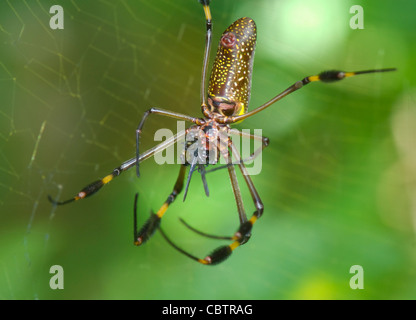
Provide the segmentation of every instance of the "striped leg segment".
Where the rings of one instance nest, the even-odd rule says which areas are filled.
[[[119,167],[115,169],[114,169],[112,173],[99,180],[96,181],[83,188],[79,193],[72,198],[65,201],[58,201],[54,200],[49,194],[48,197],[49,201],[54,205],[62,205],[75,201],[85,198],[92,195],[101,189],[104,185],[108,183],[115,177],[119,176],[123,170],[121,169],[123,168]]]
[[[227,259],[236,248],[246,243],[251,238],[251,231],[254,224],[261,216],[263,212],[263,204],[258,194],[243,162],[235,147],[232,143],[231,139],[229,139],[229,148],[231,150],[242,173],[246,183],[250,191],[256,210],[250,219],[247,219],[243,204],[240,190],[238,184],[234,166],[227,150],[222,153],[228,164],[229,174],[235,197],[239,214],[240,226],[236,233],[232,237],[212,235],[198,230],[194,228],[181,219],[182,223],[191,230],[203,236],[214,239],[230,240],[234,241],[230,244],[219,247],[203,259],[197,257],[184,250],[178,246],[159,228],[162,235],[170,245],[178,251],[197,262],[207,265],[215,265],[220,263]]]
[[[49,201],[54,205],[62,205],[85,198],[94,194],[98,191],[105,185],[121,174],[123,172],[128,170],[136,165],[136,162],[141,162],[151,157],[156,153],[161,151],[176,143],[176,142],[184,137],[185,132],[183,131],[170,138],[148,150],[140,154],[138,161],[135,157],[130,159],[124,162],[118,167],[114,169],[112,173],[99,180],[96,181],[83,188],[79,193],[72,198],[64,201],[58,201],[54,199],[49,195],[48,196]]]
[[[233,187],[237,182],[236,176],[230,170],[230,177],[239,212],[240,222],[240,227],[231,239],[234,240],[230,245],[220,247],[215,250],[208,256],[204,260],[206,264],[217,264],[227,259],[236,248],[246,243],[250,239],[252,227],[257,220],[262,215],[264,208],[263,204],[258,194],[243,162],[238,152],[230,139],[229,140],[229,145],[232,151],[233,157],[235,157],[241,172],[250,191],[256,210],[250,219],[247,220],[242,203],[240,190]],[[228,156],[224,154],[228,159],[227,162],[231,161]],[[229,166],[230,168],[234,169],[234,166]]]
[[[173,189],[173,190],[159,210],[155,213],[151,212],[151,215],[139,231],[137,225],[137,206],[138,194],[136,194],[134,202],[134,243],[136,246],[140,246],[148,240],[160,226],[161,219],[165,213],[171,203],[175,200],[177,196],[181,191],[183,187],[186,169],[186,165],[181,165],[178,177]]]
[[[385,69],[379,69],[360,71],[352,72],[348,72],[340,71],[336,70],[324,71],[316,75],[306,77],[300,81],[298,81],[282,92],[267,102],[253,110],[242,115],[237,116],[225,117],[217,121],[220,123],[233,123],[241,121],[251,116],[260,112],[276,102],[282,99],[288,95],[300,89],[304,86],[312,82],[326,82],[326,83],[339,81],[349,77],[365,74],[373,73],[388,72],[395,71],[395,68],[387,68]]]

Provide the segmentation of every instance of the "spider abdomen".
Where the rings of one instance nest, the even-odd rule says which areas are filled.
[[[250,96],[253,64],[256,42],[256,25],[253,19],[245,17],[237,20],[224,31],[221,38],[212,70],[208,88],[208,102],[212,112],[216,112],[223,116],[233,116],[247,113]]]

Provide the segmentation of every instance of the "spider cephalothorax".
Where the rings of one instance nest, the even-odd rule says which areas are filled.
[[[220,158],[220,155],[227,151],[229,139],[229,131],[230,127],[227,125],[219,124],[212,120],[211,120],[199,126],[197,125],[189,127],[186,131],[184,154],[184,162],[191,165],[195,163],[207,165],[209,164],[213,165],[219,162]]]

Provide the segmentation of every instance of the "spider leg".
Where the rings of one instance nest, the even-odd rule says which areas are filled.
[[[202,72],[201,79],[200,94],[201,104],[201,108],[204,115],[209,117],[209,113],[206,98],[206,92],[208,72],[209,57],[211,49],[212,41],[212,19],[210,11],[209,4],[210,0],[199,0],[203,7],[206,21],[206,33],[205,48],[204,52]]]
[[[262,136],[247,133],[240,131],[236,129],[230,129],[229,133],[232,135],[239,135],[242,137],[247,137],[254,140],[259,140],[263,144],[259,147],[245,159],[240,161],[246,163],[255,159],[269,144],[269,138]],[[240,163],[238,162],[234,161],[230,164],[222,165],[220,166],[218,165],[211,169],[205,171],[208,173],[223,169],[231,165],[236,165]]]
[[[206,233],[199,230],[193,227],[187,223],[184,219],[180,218],[179,217],[180,222],[182,222],[187,228],[200,235],[204,236],[208,238],[226,240],[232,240],[232,237],[228,236],[219,236]]]
[[[252,139],[259,140],[262,142],[262,145],[258,148],[246,159],[242,160],[237,150],[234,150],[233,156],[239,160],[233,162],[227,160],[227,164],[223,166],[219,166],[212,169],[206,171],[206,173],[212,172],[226,167],[230,167],[241,163],[245,163],[254,159],[269,145],[269,140],[267,137],[250,134],[240,131],[236,129],[230,129],[229,133],[231,134],[238,135]],[[242,203],[241,196],[238,196],[239,190],[236,176],[234,170],[229,169],[230,179],[235,182],[233,184],[236,188],[236,199],[237,203],[241,203]],[[181,222],[185,224],[188,228],[200,234],[206,235],[208,237],[218,238],[217,236],[209,235],[196,229],[192,227],[181,218]],[[244,210],[240,204],[240,208],[241,212],[239,215],[240,219],[240,223],[247,221],[247,217],[243,213]]]
[[[240,190],[234,167],[231,163],[231,159],[228,156],[224,156],[229,164],[226,166],[228,169],[232,187],[236,202],[239,216],[240,225],[247,221],[247,217],[245,212]],[[195,228],[189,225],[184,219],[180,218],[180,221],[188,228],[194,232],[200,235],[210,238],[214,239],[233,240],[233,236],[219,236],[206,233]]]
[[[227,167],[229,174],[230,179],[237,206],[240,224],[244,224],[247,220],[247,216],[245,212],[237,177],[235,171],[235,169],[232,163],[232,160],[229,154],[228,148],[226,146],[220,147],[219,150],[227,163],[226,167]],[[199,231],[192,227],[190,227],[182,218],[182,222],[189,228],[197,233],[213,238],[224,238],[216,236],[207,234],[203,232]],[[225,145],[230,144],[232,140],[228,137],[228,141],[225,141]],[[240,156],[237,161],[241,162]],[[254,135],[250,135],[253,137],[254,139]],[[227,237],[231,239],[233,237]],[[219,143],[224,143],[223,141]]]
[[[199,164],[198,167],[198,171],[200,172],[204,189],[206,196],[209,197],[209,190],[206,178],[206,173],[207,173],[203,164]]]
[[[247,216],[245,212],[242,198],[240,189],[234,167],[231,163],[231,158],[230,160],[227,155],[227,162],[229,162],[229,165],[227,165],[228,171],[230,178],[237,206],[240,225],[247,221]],[[199,230],[193,227],[187,223],[183,218],[178,219],[189,229],[198,234],[205,237],[213,239],[233,240],[233,236],[219,236],[210,234]]]
[[[226,237],[211,235],[200,231],[188,225],[185,221],[181,219],[181,222],[191,230],[199,234],[207,237],[216,239],[233,240],[231,244],[218,247],[211,253],[203,259],[198,258],[178,246],[159,228],[162,235],[171,246],[183,254],[196,261],[202,264],[211,265],[215,265],[222,262],[227,259],[236,248],[248,241],[251,235],[251,231],[254,224],[261,216],[263,212],[263,204],[248,173],[243,161],[242,162],[236,148],[229,138],[228,143],[233,155],[237,157],[239,167],[252,196],[256,209],[251,218],[247,219],[242,201],[240,189],[239,189],[234,167],[229,156],[229,150],[227,151],[222,150],[222,153],[229,165],[228,168],[231,181],[239,213],[240,227],[234,235],[230,237]]]
[[[103,178],[93,182],[85,187],[79,192],[74,197],[64,201],[58,201],[54,199],[49,195],[48,196],[49,201],[54,205],[62,205],[85,198],[94,194],[101,189],[104,185],[108,183],[123,172],[126,171],[136,165],[137,162],[141,162],[151,157],[156,153],[161,151],[176,143],[176,142],[184,137],[185,132],[179,132],[179,133],[169,138],[163,142],[144,152],[140,155],[138,161],[136,157],[130,159],[124,162],[118,167],[113,170],[111,174],[108,175]]]
[[[217,249],[204,259],[201,259],[193,255],[181,248],[177,245],[167,236],[163,230],[159,226],[159,230],[162,235],[169,244],[175,249],[189,258],[193,260],[202,264],[209,265],[214,265],[219,263],[225,260],[220,258],[226,255],[227,255],[229,250],[229,246],[223,246]]]
[[[195,157],[192,159],[192,163],[190,165],[190,169],[188,175],[186,184],[185,189],[183,200],[184,202],[186,199],[186,195],[187,197],[188,190],[192,176],[193,172],[195,171],[198,159],[199,158]]]
[[[223,166],[217,166],[214,168],[206,171],[206,173],[212,172],[217,170],[247,162],[255,159],[262,151],[265,148],[269,145],[269,140],[267,137],[250,134],[240,131],[236,129],[231,129],[230,134],[240,135],[240,136],[261,141],[262,145],[253,152],[247,159],[241,160],[239,155],[235,149],[234,152],[234,158],[238,158],[239,160]],[[219,236],[206,233],[195,228],[187,223],[184,219],[180,218],[180,221],[189,229],[196,233],[206,237],[216,239],[230,240],[233,238],[229,236]],[[244,223],[247,219],[245,215],[240,214],[240,224]],[[230,179],[237,181],[236,177],[234,172],[230,174]],[[241,202],[241,196],[236,196],[239,197]]]
[[[143,127],[146,120],[150,114],[157,114],[172,118],[179,120],[188,121],[198,125],[204,124],[204,120],[199,118],[193,117],[186,115],[166,110],[157,108],[151,108],[145,112],[140,122],[136,131],[136,174],[139,178],[140,174],[139,167],[140,150],[139,146],[140,136]]]
[[[304,86],[312,82],[334,82],[350,77],[357,75],[363,74],[385,72],[395,71],[395,68],[388,68],[384,69],[378,69],[361,71],[351,72],[347,72],[336,70],[324,71],[316,75],[306,77],[300,81],[298,81],[276,96],[267,102],[253,110],[242,115],[221,118],[217,120],[220,123],[225,123],[229,124],[241,121],[261,111],[290,94],[298,90]]]
[[[138,194],[136,194],[134,202],[134,244],[137,246],[141,245],[150,239],[150,238],[159,227],[160,225],[161,219],[165,213],[171,203],[175,200],[177,196],[182,190],[185,176],[186,169],[186,165],[181,165],[177,180],[176,181],[173,190],[170,194],[167,199],[161,207],[156,213],[151,212],[151,215],[141,228],[139,231],[137,224],[137,204]]]
[[[240,224],[244,224],[247,220],[247,216],[245,212],[244,206],[239,186],[237,177],[235,172],[235,168],[233,165],[229,165],[233,162],[229,156],[228,152],[223,152],[223,155],[227,162],[228,166],[229,175],[234,195],[237,206]]]
[[[199,260],[202,260],[192,255],[178,246],[168,237],[167,236],[161,227],[159,227],[159,231],[167,242],[174,248],[181,253],[190,258],[198,262],[203,263],[202,261]]]
[[[240,239],[236,247],[247,242],[251,234],[251,230],[255,222],[262,216],[264,209],[263,203],[251,179],[243,162],[240,160],[238,165],[252,197],[256,210],[253,214],[250,219],[245,222],[241,224],[239,230],[235,233],[234,238]],[[239,160],[239,155],[238,151],[230,139],[230,146],[232,150],[233,155]]]
[[[250,240],[252,228],[257,219],[261,217],[264,207],[259,195],[258,194],[244,164],[241,160],[238,152],[231,139],[229,138],[228,142],[229,148],[231,148],[232,153],[237,159],[238,165],[251,194],[256,210],[248,221],[247,219],[242,201],[241,194],[235,173],[234,166],[228,166],[231,181],[238,209],[240,222],[240,226],[236,233],[230,239],[234,240],[229,246],[220,246],[204,259],[202,263],[209,264],[217,264],[227,259],[236,248]],[[228,152],[221,151],[223,155],[230,165],[229,149]]]

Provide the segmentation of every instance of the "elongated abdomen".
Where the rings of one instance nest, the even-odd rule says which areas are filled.
[[[212,111],[225,116],[230,116],[243,114],[247,112],[251,88],[251,82],[256,41],[256,26],[254,20],[247,17],[239,19],[227,28],[222,35],[212,70],[208,88],[208,102]]]

